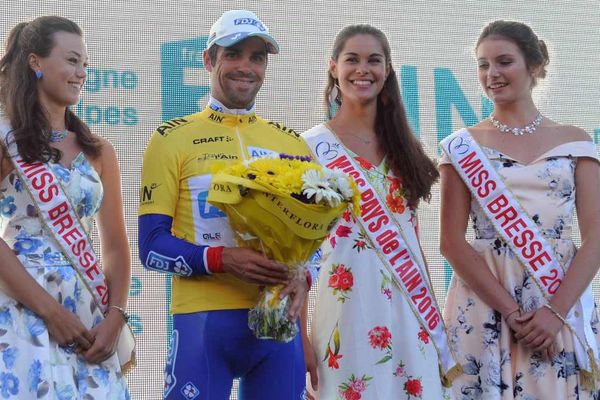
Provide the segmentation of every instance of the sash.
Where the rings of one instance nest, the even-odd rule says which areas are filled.
[[[79,275],[103,314],[107,313],[109,298],[108,288],[96,254],[90,240],[60,183],[47,163],[36,162],[27,164],[18,153],[16,142],[9,137],[12,130],[7,120],[0,118],[0,140],[4,145],[18,175],[36,207],[40,218],[47,231],[52,234],[64,256]],[[126,328],[122,329],[117,344],[117,353],[122,370],[125,373],[135,366],[135,340],[129,325],[125,323]]]
[[[430,336],[438,354],[439,367],[443,385],[449,387],[454,379],[462,373],[462,366],[455,361],[454,355],[450,349],[445,327],[433,291],[430,286],[428,273],[420,254],[420,249],[413,249],[409,246],[406,234],[394,215],[365,175],[332,132],[324,126],[317,126],[302,135],[318,161],[327,168],[340,170],[353,177],[361,193],[360,206],[361,212],[357,219],[365,232],[379,257],[392,276],[395,283],[400,289],[421,325]]]
[[[461,129],[443,140],[440,144],[443,150],[447,154],[456,170],[498,233],[516,256],[542,292],[548,303],[564,278],[565,271],[555,256],[551,247],[534,222],[528,215],[508,188],[480,147],[466,129]],[[600,378],[597,363],[599,352],[594,334],[589,323],[594,307],[594,301],[590,285],[566,316],[567,325],[575,337],[574,344],[577,361],[581,369],[582,384],[595,386],[595,379]]]

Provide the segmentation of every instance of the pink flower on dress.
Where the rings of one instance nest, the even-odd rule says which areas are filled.
[[[350,387],[355,391],[361,393],[366,390],[366,386],[367,386],[365,381],[361,379],[356,379],[351,382]]]
[[[389,301],[390,300],[392,299],[392,292],[390,288],[388,287],[384,288],[382,288],[382,292],[386,297]]]
[[[360,378],[355,377],[353,373],[347,382],[343,383],[338,387],[338,391],[341,397],[345,400],[360,400],[363,392],[367,389],[368,384],[367,382],[374,378],[364,375]]]
[[[396,376],[402,376],[405,374],[405,370],[403,362],[399,363],[393,375]]]
[[[392,336],[388,328],[384,326],[384,327],[377,326],[368,332],[369,337],[369,341],[372,348],[387,349],[390,345]]]

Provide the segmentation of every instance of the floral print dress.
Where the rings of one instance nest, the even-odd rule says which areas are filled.
[[[580,384],[577,364],[574,353],[573,338],[566,327],[558,333],[557,342],[560,351],[550,363],[512,340],[510,329],[499,313],[488,306],[455,274],[448,291],[444,313],[450,342],[464,368],[465,374],[454,382],[454,393],[457,400],[488,399],[559,400],[576,399],[600,399],[600,393],[585,391]],[[483,150],[516,198],[539,227],[563,267],[568,268],[576,250],[571,238],[576,192],[574,175],[578,157],[589,157],[597,160],[596,146],[591,142],[580,141],[560,145],[526,165],[496,150],[482,146]],[[472,198],[470,215],[476,236],[471,245],[487,263],[481,268],[489,268],[524,311],[536,310],[545,303],[541,292],[504,241],[500,238],[476,201]],[[591,325],[596,341],[600,343],[597,327],[598,319],[595,309],[590,320],[584,322]],[[440,162],[450,163],[445,155]]]
[[[43,320],[0,290],[0,399],[98,400],[130,398],[116,354],[100,364],[90,364],[71,350],[61,347],[51,338]],[[95,306],[91,295],[73,268],[62,255],[55,240],[45,231],[23,183],[13,171],[0,183],[0,235],[13,250],[26,269],[42,287],[69,310],[77,315],[88,329],[99,323],[103,318],[101,310]],[[93,225],[93,217],[99,210],[103,193],[100,177],[81,152],[74,160],[70,170],[57,163],[50,163],[52,170],[61,183],[77,212],[85,229],[89,232]]]
[[[428,334],[421,326],[403,294],[392,281],[392,277],[374,250],[366,234],[348,210],[331,231],[322,248],[317,299],[312,321],[311,342],[318,359],[319,399],[361,400],[422,399],[440,400],[448,397],[440,382],[437,352]],[[416,211],[407,208],[402,181],[386,170],[385,161],[378,167],[359,157],[355,157],[361,168],[385,200],[390,210],[396,214],[409,213],[410,219],[404,228],[412,247],[418,249]]]

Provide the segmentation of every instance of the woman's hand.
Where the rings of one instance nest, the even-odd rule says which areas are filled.
[[[303,334],[302,338],[304,353],[304,357],[307,371],[309,374],[312,391],[307,387],[307,400],[317,400],[316,392],[318,391],[318,377],[317,368],[318,362],[317,357],[310,342],[308,338]]]
[[[522,332],[521,331],[523,327],[522,323],[518,322],[517,319],[521,316],[521,312],[514,310],[516,311],[510,313],[505,319],[506,322],[509,327],[514,335],[520,332]]]
[[[48,330],[50,337],[62,347],[80,348],[86,350],[93,346],[94,340],[94,336],[86,328],[77,316],[65,308],[60,304],[56,302],[56,306],[51,309],[47,314],[42,316]]]
[[[522,324],[522,328],[519,332],[515,334],[515,338],[522,344],[535,352],[540,351],[547,357],[551,357],[554,350],[554,344],[556,336],[562,327],[564,323],[546,307],[542,307],[536,310],[528,312],[515,319],[518,323]]]
[[[99,363],[110,357],[115,352],[120,333],[125,323],[122,315],[117,310],[110,310],[107,314],[104,320],[89,331],[94,338],[94,342],[92,347],[82,352],[83,357],[90,363]]]

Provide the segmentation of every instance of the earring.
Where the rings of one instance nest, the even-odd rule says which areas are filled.
[[[43,77],[43,72],[40,70],[35,70],[35,75],[38,81],[39,80]]]
[[[337,79],[334,79],[334,86],[330,94],[330,102],[332,103],[336,103],[341,106],[341,92],[338,83]]]

